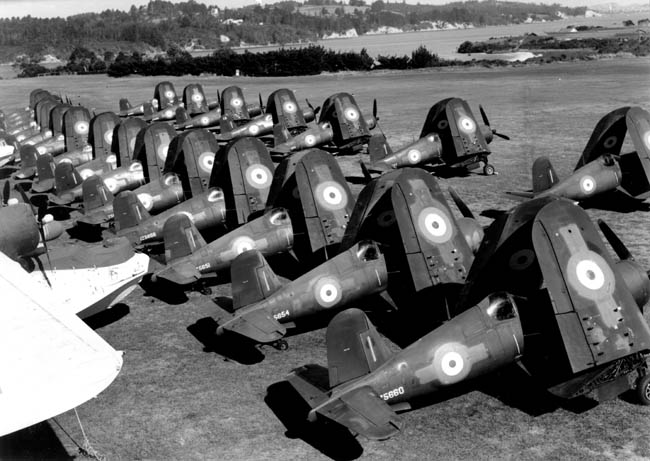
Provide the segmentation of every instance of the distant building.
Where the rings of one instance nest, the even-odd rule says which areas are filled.
[[[243,23],[243,19],[235,19],[229,18],[225,20],[224,19],[223,24],[230,25],[240,25]]]

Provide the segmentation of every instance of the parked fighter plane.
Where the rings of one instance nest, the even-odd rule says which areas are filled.
[[[479,105],[484,125],[479,124],[466,101],[459,98],[448,98],[437,103],[431,107],[418,140],[393,152],[383,134],[373,136],[368,147],[372,167],[380,170],[420,165],[431,165],[438,168],[470,170],[475,169],[481,161],[484,165],[483,171],[487,176],[495,173],[494,167],[488,163],[487,157],[491,152],[488,146],[495,136],[508,140],[508,137],[491,128],[484,110]]]
[[[218,335],[228,332],[236,333],[260,343],[278,344],[279,348],[286,348],[286,342],[278,343],[285,334],[286,330],[307,317],[326,312],[334,312],[364,297],[386,289],[387,277],[386,266],[382,255],[375,243],[367,241],[359,243],[289,283],[283,285],[258,250],[247,251],[238,256],[231,265],[231,275],[234,312],[217,319],[219,326],[217,330]]]
[[[289,251],[293,242],[293,233],[288,213],[282,209],[273,209],[262,216],[253,220],[207,244],[187,215],[179,214],[171,217],[164,223],[163,234],[167,266],[153,274],[152,281],[162,279],[181,285],[188,285],[201,279],[202,274],[210,274],[228,268],[232,262],[240,253],[253,249],[259,249],[265,256]]]
[[[0,369],[11,371],[3,373],[0,401],[0,437],[57,415],[75,407],[96,396],[112,382],[121,369],[122,363],[121,352],[116,351],[72,313],[60,309],[50,290],[45,289],[33,280],[19,265],[0,252],[0,290],[3,294],[3,305],[0,311],[0,348],[4,351],[0,356]]]
[[[531,238],[540,270],[545,282],[541,291],[530,294],[529,299],[520,299],[504,293],[494,293],[456,316],[397,354],[392,355],[370,322],[360,310],[348,310],[336,316],[327,330],[329,389],[320,389],[307,378],[314,367],[302,367],[291,373],[287,379],[310,406],[309,420],[329,419],[371,439],[385,439],[397,433],[402,427],[396,412],[409,409],[412,400],[480,377],[510,364],[521,362],[533,377],[555,395],[567,399],[589,394],[598,399],[612,398],[633,387],[643,404],[650,404],[650,328],[643,317],[622,274],[609,256],[593,224],[584,211],[567,201],[555,200],[542,207],[534,219]]]
[[[533,192],[507,192],[511,195],[525,198],[554,195],[596,206],[601,195],[618,189],[631,197],[642,200],[650,195],[650,113],[639,107],[623,107],[607,114],[598,122],[572,175],[563,180],[559,179],[548,158],[542,157],[536,159],[533,165]],[[627,131],[636,151],[629,153],[621,154],[621,150]]]

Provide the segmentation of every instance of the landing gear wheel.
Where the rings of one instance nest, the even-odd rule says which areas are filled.
[[[199,290],[200,293],[204,295],[208,296],[212,295],[212,287],[202,286]]]
[[[490,176],[495,174],[496,172],[495,167],[490,164],[486,163],[483,169],[483,171],[486,176]]]
[[[278,350],[283,351],[287,350],[289,347],[289,346],[286,340],[282,339],[272,343],[272,347],[273,347]]]
[[[646,374],[638,378],[636,385],[636,393],[639,400],[642,405],[650,405],[650,374]]]

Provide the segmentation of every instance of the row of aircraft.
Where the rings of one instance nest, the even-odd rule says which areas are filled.
[[[625,245],[604,221],[593,223],[584,208],[597,206],[611,194],[622,194],[639,206],[650,193],[650,113],[639,107],[623,107],[606,114],[596,126],[572,174],[560,181],[547,157],[534,161],[531,191],[509,193],[521,201],[484,229],[456,191],[448,190],[458,218],[435,176],[463,173],[483,165],[484,175],[496,172],[487,159],[494,136],[509,139],[491,127],[482,107],[479,122],[464,99],[447,98],[430,107],[418,140],[393,152],[381,130],[375,101],[371,115],[365,116],[350,93],[332,94],[320,108],[301,107],[291,89],[278,89],[263,103],[248,104],[240,87],[227,87],[211,102],[197,83],[186,86],[180,99],[170,82],[159,83],[153,99],[134,106],[120,100],[120,112],[94,114],[44,90],[32,91],[28,108],[0,113],[3,166],[13,173],[4,183],[0,221],[0,251],[23,267],[30,282],[53,294],[48,302],[83,318],[118,304],[144,279],[148,288],[209,291],[209,284],[222,276],[231,281],[232,308],[215,307],[216,335],[223,342],[239,340],[286,349],[286,336],[313,317],[330,318],[326,334],[328,366],[306,365],[292,371],[286,379],[311,408],[305,420],[329,420],[371,439],[390,438],[403,427],[398,413],[411,409],[414,401],[517,364],[555,396],[566,399],[587,395],[599,401],[613,398],[632,388],[642,404],[650,405],[650,328],[643,315],[650,296],[650,272],[636,261]],[[373,323],[373,310],[361,311],[359,305],[387,305],[407,321],[417,315],[415,306],[426,306],[426,320],[401,332],[398,344],[404,348],[393,354]],[[10,398],[25,392],[1,384],[0,405],[10,417],[0,436],[65,410],[62,406],[24,420],[25,407]],[[356,200],[337,160],[337,155],[358,155],[365,184]],[[80,237],[90,229],[103,233],[102,244],[66,243],[46,246],[66,230],[54,215],[74,224],[67,232]],[[11,322],[0,322],[9,331],[32,328],[30,318],[17,312]],[[71,293],[64,287],[84,276],[89,291]],[[6,349],[23,338],[12,334],[0,336]],[[14,284],[10,291],[28,299],[32,292]],[[55,339],[63,349],[71,340],[63,333]],[[627,137],[635,150],[621,152]]]

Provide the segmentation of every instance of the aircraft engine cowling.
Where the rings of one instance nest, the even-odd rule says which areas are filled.
[[[650,273],[643,269],[639,264],[632,260],[622,260],[616,263],[616,267],[621,274],[628,288],[642,312],[644,307],[650,300]]]
[[[484,237],[484,229],[479,225],[475,219],[466,217],[456,219],[462,234],[467,242],[468,245],[474,254],[477,252]]]

